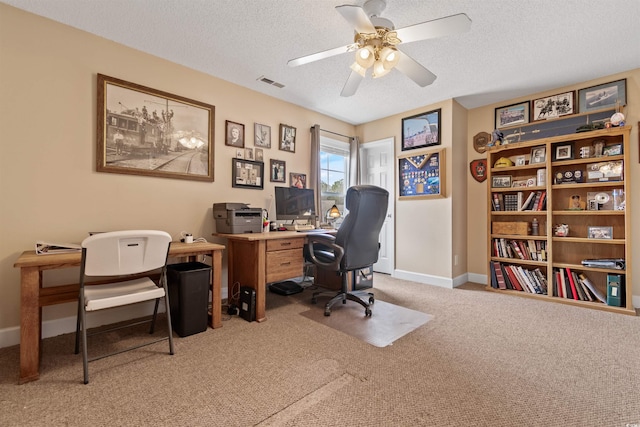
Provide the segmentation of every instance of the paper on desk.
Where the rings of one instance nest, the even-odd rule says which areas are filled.
[[[35,246],[36,254],[40,255],[45,254],[53,254],[73,252],[77,252],[81,250],[81,245],[72,243],[54,243],[41,241],[37,241]]]

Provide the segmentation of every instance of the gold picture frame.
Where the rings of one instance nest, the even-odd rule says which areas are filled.
[[[214,182],[214,137],[215,107],[205,103],[101,74],[97,74],[97,141],[96,168],[98,172],[113,173]]]

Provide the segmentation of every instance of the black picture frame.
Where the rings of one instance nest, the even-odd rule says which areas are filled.
[[[264,188],[264,163],[255,161],[233,158],[232,161],[232,187],[237,188],[262,189]]]
[[[558,144],[554,146],[553,155],[553,161],[570,160],[574,159],[574,148],[573,144]]]
[[[244,124],[243,124],[227,120],[225,122],[225,145],[234,147],[239,148],[245,148],[245,143],[244,141],[245,137]]]
[[[295,127],[284,124],[280,124],[280,131],[279,148],[280,150],[295,153],[296,131]]]
[[[417,149],[441,144],[441,109],[434,110],[418,114],[408,117],[402,119],[402,143],[401,145],[402,151]]]
[[[616,108],[617,106],[621,107],[626,105],[626,79],[623,79],[578,90],[578,108],[580,113]]]
[[[551,96],[541,98],[531,101],[532,116],[532,121],[539,121],[574,114],[575,112],[575,90]]]
[[[281,160],[270,159],[270,168],[269,172],[270,178],[270,182],[286,183],[286,162]]]
[[[214,182],[214,139],[215,107],[205,103],[101,74],[97,74],[97,134],[96,171],[101,172],[204,181]],[[192,156],[192,167],[185,170],[170,171],[162,167],[182,156]]]

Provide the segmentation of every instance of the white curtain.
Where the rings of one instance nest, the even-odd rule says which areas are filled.
[[[349,184],[350,186],[357,185],[361,184],[360,175],[360,170],[359,147],[359,139],[356,135],[355,137],[351,137],[349,142],[350,146],[350,171]]]

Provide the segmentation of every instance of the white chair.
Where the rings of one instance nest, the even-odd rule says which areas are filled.
[[[80,275],[80,286],[76,335],[75,354],[79,353],[80,331],[82,336],[84,379],[84,383],[88,384],[88,362],[138,348],[168,339],[169,343],[169,354],[173,355],[174,351],[166,275],[166,265],[171,237],[167,232],[153,230],[129,230],[95,234],[82,241],[82,259]],[[167,322],[168,336],[138,345],[88,359],[87,336],[111,331],[151,321],[150,334],[153,334],[160,298],[164,298]],[[155,299],[155,306],[152,318],[127,324],[109,329],[87,334],[87,312],[95,311],[143,302]],[[111,279],[106,283],[103,279],[95,284],[86,281],[90,276]],[[160,271],[159,285],[155,283],[148,275],[155,274]]]

